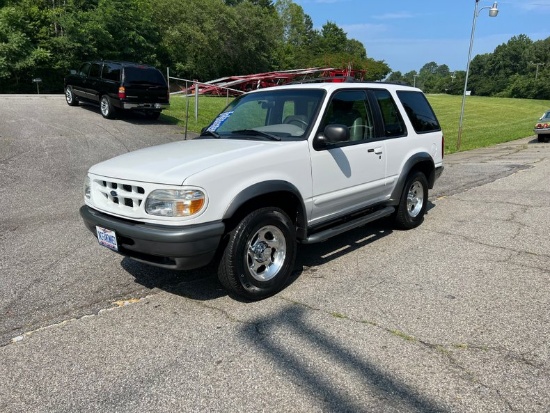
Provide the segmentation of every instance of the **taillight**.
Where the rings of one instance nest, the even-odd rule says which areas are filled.
[[[126,97],[125,87],[124,86],[120,86],[118,90],[118,97],[121,99],[125,99]]]

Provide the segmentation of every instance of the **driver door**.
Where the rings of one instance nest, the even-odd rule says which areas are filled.
[[[329,124],[345,125],[350,131],[349,141],[337,143],[323,148],[311,147],[312,183],[313,199],[311,224],[319,223],[360,209],[386,199],[388,190],[385,186],[386,164],[386,148],[384,139],[377,138],[373,113],[370,107],[366,90],[338,90],[331,98],[323,117],[318,133],[322,134],[325,126]]]

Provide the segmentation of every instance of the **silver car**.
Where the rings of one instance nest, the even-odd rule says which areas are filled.
[[[550,142],[550,109],[542,115],[535,125],[534,132],[537,136],[539,142]]]

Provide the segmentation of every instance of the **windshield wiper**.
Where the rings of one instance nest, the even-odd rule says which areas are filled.
[[[259,136],[264,137],[270,140],[277,141],[281,141],[281,138],[277,136],[261,131],[253,129],[243,129],[241,130],[237,130],[232,132],[232,134],[236,134],[252,136]]]
[[[211,136],[217,139],[220,139],[221,137],[218,133],[213,131],[206,130],[203,132],[198,136],[203,137]]]

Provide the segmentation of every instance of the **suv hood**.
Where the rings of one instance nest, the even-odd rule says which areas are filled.
[[[196,139],[198,140],[180,141],[142,149],[124,154],[92,166],[89,171],[92,174],[117,179],[171,185],[182,185],[185,179],[201,171],[223,163],[252,155],[256,156],[260,153],[275,150],[286,142],[272,142],[241,140],[213,139]]]

